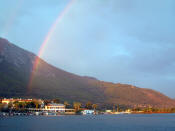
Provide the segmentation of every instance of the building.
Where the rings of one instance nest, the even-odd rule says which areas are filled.
[[[14,103],[15,101],[22,102],[32,102],[32,99],[14,99],[12,98],[8,99],[4,98],[3,100],[2,98],[2,103],[5,104]]]
[[[82,113],[83,115],[94,114],[95,114],[94,110],[83,110]]]
[[[51,104],[46,105],[45,108],[46,111],[59,112],[63,112],[64,113],[66,109],[65,110],[65,105],[63,104],[49,103]]]
[[[112,113],[112,110],[107,110],[104,112],[108,113]]]
[[[106,114],[113,114],[112,110],[107,110],[103,113]]]

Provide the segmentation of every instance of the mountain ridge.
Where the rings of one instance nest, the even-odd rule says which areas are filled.
[[[46,99],[54,98],[58,98],[72,102],[75,101],[79,101],[83,103],[90,101],[100,104],[118,104],[135,106],[136,105],[148,105],[164,107],[168,107],[175,106],[175,101],[166,96],[159,92],[155,91],[151,89],[139,88],[135,86],[124,84],[108,82],[101,81],[93,77],[85,76],[81,76],[71,73],[67,72],[52,65],[39,58],[34,54],[15,45],[11,43],[5,39],[0,38],[0,73],[1,77],[0,82],[0,97],[15,97],[48,98]],[[32,72],[34,62],[37,57],[39,62],[38,66],[38,70]],[[33,75],[33,80],[31,85],[29,87],[30,76],[31,78],[31,72]]]

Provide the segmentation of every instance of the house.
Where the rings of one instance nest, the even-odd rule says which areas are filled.
[[[83,110],[82,113],[83,115],[94,114],[95,113],[94,110]]]
[[[104,114],[112,114],[113,113],[112,110],[106,110]]]
[[[108,113],[112,113],[112,110],[107,110],[104,112]]]
[[[46,111],[59,112],[63,112],[64,113],[66,109],[65,110],[65,105],[63,104],[49,103],[51,104],[46,105],[45,108]]]

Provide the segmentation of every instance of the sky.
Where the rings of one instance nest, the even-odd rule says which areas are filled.
[[[175,0],[51,0],[0,0],[0,37],[6,38],[11,42],[38,55],[50,64],[67,71],[83,76],[91,76],[101,80],[110,82],[131,84],[143,88],[150,88],[161,92],[175,99],[175,44]],[[46,38],[48,38],[41,54],[41,47]]]

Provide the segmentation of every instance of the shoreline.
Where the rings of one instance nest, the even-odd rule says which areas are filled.
[[[150,112],[152,113],[148,112],[142,113],[137,112],[131,113],[127,113],[113,114],[104,114],[106,113],[98,114],[86,114],[88,115],[80,114],[59,114],[53,113],[45,115],[47,114],[38,114],[38,115],[35,113],[12,113],[0,112],[0,117],[10,117],[21,116],[25,116],[23,117],[28,116],[91,116],[106,115],[130,115],[141,114],[139,115],[143,114],[147,115],[156,114],[175,114],[174,112]]]

